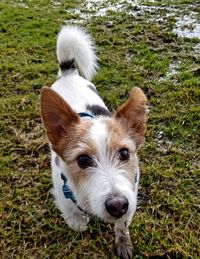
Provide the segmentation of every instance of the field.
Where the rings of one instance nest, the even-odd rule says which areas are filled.
[[[141,171],[141,179],[137,212],[130,227],[131,238],[134,246],[134,258],[200,258],[200,138],[200,7],[198,0],[157,1],[105,0],[66,1],[36,0],[1,0],[0,5],[0,35],[1,39],[0,50],[1,63],[0,68],[0,146],[0,259],[11,258],[115,258],[113,251],[114,235],[112,225],[101,223],[96,218],[89,224],[89,230],[83,233],[76,233],[69,229],[55,207],[50,190],[51,188],[49,147],[41,121],[39,106],[40,90],[42,86],[50,86],[57,77],[57,65],[55,52],[56,36],[63,24],[77,24],[83,26],[93,37],[96,45],[100,68],[93,81],[109,108],[113,111],[124,102],[133,86],[141,86],[148,98],[148,126],[145,142],[139,152]]]

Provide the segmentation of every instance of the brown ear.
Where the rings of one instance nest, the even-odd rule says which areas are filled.
[[[43,87],[41,91],[41,113],[43,121],[43,123],[46,129],[47,135],[53,147],[59,144],[63,137],[66,136],[70,126],[71,126],[75,123],[77,123],[80,121],[79,117],[71,108],[63,98],[58,95],[55,91],[49,88],[45,87]]]
[[[132,90],[128,99],[125,103],[118,108],[115,114],[115,118],[120,119],[127,125],[130,130],[131,137],[133,137],[137,147],[143,142],[144,138],[144,134],[146,127],[146,107],[147,99],[145,95],[141,89],[135,86]]]

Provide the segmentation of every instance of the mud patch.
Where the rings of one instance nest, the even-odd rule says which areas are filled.
[[[195,54],[200,55],[200,43],[199,43],[195,46],[194,46],[193,50]]]
[[[178,18],[176,22],[175,27],[173,30],[174,33],[181,37],[188,38],[196,38],[200,39],[200,22],[199,22],[197,17],[198,13],[196,12],[191,12],[190,15],[185,15],[181,17]]]
[[[166,75],[167,78],[169,78],[177,74],[179,71],[180,66],[181,62],[179,61],[175,61],[173,62],[169,65],[169,69]]]
[[[146,15],[150,16],[147,18],[151,21],[161,22],[165,21],[165,18],[163,18],[163,14],[161,14],[161,12],[165,12],[166,17],[174,16],[177,10],[175,7],[170,7],[151,5],[150,6],[142,4],[140,1],[134,0],[120,0],[116,2],[111,1],[109,0],[105,1],[99,0],[96,1],[92,0],[88,0],[83,3],[82,3],[78,9],[67,9],[66,12],[70,14],[73,13],[79,17],[77,22],[77,19],[73,19],[72,21],[76,23],[82,23],[91,19],[94,17],[101,17],[108,16],[108,14],[113,12],[118,13],[126,12],[126,14],[127,14],[134,17],[140,17]],[[156,1],[152,1],[153,4]]]

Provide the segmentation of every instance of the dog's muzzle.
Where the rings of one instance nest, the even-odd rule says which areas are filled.
[[[107,211],[112,217],[119,218],[125,214],[127,212],[129,205],[128,199],[125,196],[121,195],[116,195],[114,196],[110,196],[105,202],[105,206]]]

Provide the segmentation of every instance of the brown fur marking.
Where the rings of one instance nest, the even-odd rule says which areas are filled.
[[[122,105],[118,108],[115,114],[115,118],[122,120],[123,123],[127,124],[130,129],[130,131],[132,138],[134,138],[137,148],[143,142],[144,138],[144,133],[146,129],[146,105],[147,99],[143,92],[140,88],[136,87],[135,86],[132,90],[130,95],[127,101]]]
[[[58,95],[55,91],[49,88],[45,87],[43,87],[41,91],[41,113],[44,125],[45,126],[48,137],[55,150],[57,149],[56,147],[61,145],[59,144],[61,140],[68,132],[74,125],[80,123],[80,119],[79,117],[64,100],[63,98]]]

